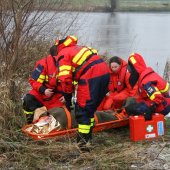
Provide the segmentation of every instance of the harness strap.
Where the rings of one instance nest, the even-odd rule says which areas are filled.
[[[81,69],[87,62],[89,60],[95,55],[97,54],[93,53],[90,55],[89,55],[87,59],[80,65],[79,65],[73,73],[73,77],[75,77],[77,73],[77,71],[78,73]]]
[[[93,66],[100,63],[104,62],[103,59],[99,59],[94,61],[93,62],[86,66],[80,75],[80,77],[84,74]]]
[[[65,106],[63,108],[66,114],[68,122],[67,127],[68,125],[68,129],[71,129],[72,125],[72,121],[71,114],[67,109]]]
[[[97,125],[99,122],[98,118],[96,114],[94,114],[94,118]]]

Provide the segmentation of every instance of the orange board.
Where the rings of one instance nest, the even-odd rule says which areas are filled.
[[[76,135],[77,129],[78,128],[63,130],[58,130],[60,131],[54,130],[47,134],[37,134],[30,132],[29,133],[26,129],[32,126],[32,124],[29,125],[27,125],[22,128],[22,131],[26,134],[31,137],[35,140],[42,140],[50,138],[64,138],[66,136],[72,136]],[[101,123],[96,124],[96,125],[93,130],[95,132],[97,132],[113,128],[117,128],[123,126],[128,125],[129,121],[129,119],[124,119],[122,120],[115,120],[107,122]]]

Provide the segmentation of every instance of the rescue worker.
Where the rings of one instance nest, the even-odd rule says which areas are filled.
[[[98,108],[98,110],[113,110],[120,109],[122,106],[127,97],[130,97],[135,95],[137,87],[132,89],[132,88],[127,87],[126,82],[126,80],[128,75],[127,70],[127,62],[122,59],[122,58],[115,56],[113,57],[111,57],[109,61],[110,75],[109,91],[108,93]]]
[[[44,58],[36,62],[34,70],[30,78],[29,77],[29,82],[32,87],[32,88],[29,92],[24,98],[23,107],[24,111],[24,115],[25,113],[27,119],[27,123],[32,123],[35,109],[45,106],[47,110],[55,107],[59,107],[64,106],[65,98],[64,98],[61,90],[61,86],[57,82],[58,71],[58,67],[56,67],[56,61],[54,57],[52,56],[56,54],[56,48],[51,48],[50,51],[51,54]]]
[[[146,66],[145,62],[143,58],[140,54],[134,53],[129,56],[128,61],[128,71],[130,72],[129,83],[133,89],[136,83],[137,85],[138,83],[138,95],[136,98],[136,103],[131,104],[126,107],[126,110],[129,115],[144,115],[146,120],[150,120],[152,118],[152,114],[156,112],[161,114],[166,115],[170,112],[170,97],[168,92],[169,88],[169,83],[165,80],[159,75],[151,68]]]
[[[89,47],[77,45],[77,38],[74,36],[68,36],[64,39],[56,40],[56,47],[57,53],[56,60],[58,61],[59,69],[59,73],[58,78],[61,84],[63,92],[68,94],[72,93],[74,89],[73,86],[73,81],[78,82],[77,93],[76,119],[78,126],[77,142],[80,149],[85,151],[89,151],[87,144],[92,137],[92,130],[94,126],[94,113],[104,97],[108,91],[108,86],[110,77],[109,70],[106,63],[101,58],[97,53],[95,49]]]

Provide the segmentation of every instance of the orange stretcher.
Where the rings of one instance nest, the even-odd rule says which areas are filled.
[[[22,128],[22,131],[26,134],[31,137],[35,140],[42,140],[52,138],[57,138],[55,139],[59,138],[59,139],[63,138],[67,136],[71,136],[69,137],[76,135],[77,129],[77,128],[62,130],[54,130],[50,132],[47,134],[37,134],[30,132],[29,133],[26,129],[32,126],[32,124],[28,125],[27,125]],[[127,119],[119,120],[115,120],[102,123],[97,123],[94,128],[93,131],[93,132],[97,132],[113,128],[117,128],[123,126],[128,125],[129,121],[128,117]]]

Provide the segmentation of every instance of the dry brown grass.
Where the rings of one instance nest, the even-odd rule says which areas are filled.
[[[88,169],[92,170],[97,169],[123,169],[131,169],[132,165],[139,167],[144,166],[156,160],[160,153],[163,147],[162,143],[164,143],[162,139],[151,141],[131,142],[129,136],[129,127],[124,127],[113,129],[103,132],[99,132],[94,134],[93,141],[93,148],[90,153],[80,154],[76,147],[75,137],[70,138],[66,136],[63,140],[50,139],[43,141],[35,141],[21,132],[21,126],[25,123],[23,117],[19,116],[13,115],[14,123],[9,123],[7,128],[2,130],[1,126],[0,141],[0,169],[41,169],[45,170],[50,169]],[[168,131],[164,141],[167,142],[169,139],[169,133]],[[165,147],[169,147],[168,142]]]

